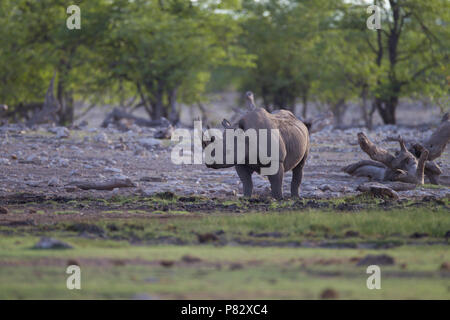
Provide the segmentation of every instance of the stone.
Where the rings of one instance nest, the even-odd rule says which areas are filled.
[[[37,244],[34,245],[33,249],[69,249],[73,248],[72,246],[66,243],[59,240],[47,237],[42,237]]]
[[[56,187],[61,185],[60,180],[56,177],[52,177],[48,182],[48,186],[52,186]]]
[[[142,177],[138,180],[145,182],[166,182],[167,180],[165,178],[161,177],[155,177],[145,176],[143,177]]]
[[[385,254],[377,255],[371,255],[369,254],[360,260],[357,264],[359,266],[380,265],[393,265],[396,263],[395,262],[394,258],[390,256]]]
[[[101,132],[94,136],[93,140],[96,142],[110,144],[108,143],[112,143],[111,142],[106,134],[107,133]]]
[[[122,173],[122,170],[118,168],[110,167],[105,167],[104,170],[106,172],[121,173]]]
[[[0,158],[0,165],[10,166],[9,165],[11,164],[9,160],[9,159],[4,158]]]
[[[70,131],[65,127],[56,127],[48,129],[49,132],[56,134],[56,138],[58,139],[67,138],[70,136]]]
[[[161,140],[160,140],[153,138],[143,138],[138,140],[138,143],[145,147],[151,147],[161,145]]]

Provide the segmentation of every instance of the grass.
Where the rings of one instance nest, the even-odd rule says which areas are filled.
[[[136,294],[145,293],[155,298],[220,298],[317,299],[323,290],[329,288],[335,290],[340,298],[373,299],[426,298],[450,299],[449,282],[439,269],[442,259],[450,259],[447,247],[438,246],[431,248],[420,247],[392,249],[380,252],[369,250],[350,250],[275,248],[192,246],[183,247],[169,246],[145,247],[124,246],[114,247],[97,247],[92,244],[73,242],[78,248],[73,250],[55,251],[32,250],[28,248],[28,243],[23,243],[15,250],[21,250],[20,261],[29,263],[21,266],[3,266],[0,270],[1,288],[0,299],[32,298],[45,299],[70,298],[100,298],[133,298]],[[397,265],[382,267],[382,290],[368,290],[366,286],[366,266],[357,266],[351,259],[370,254],[386,253],[395,258]],[[67,276],[65,272],[68,259],[79,261],[82,272],[82,290],[69,291],[65,286]],[[199,258],[200,262],[189,264],[183,262],[182,257],[187,255]],[[12,252],[1,259],[12,264],[19,258]],[[164,267],[158,261],[175,261],[172,267]],[[48,264],[42,265],[43,259],[48,259]],[[91,265],[97,260],[98,266]],[[133,263],[136,259],[142,263]]]
[[[447,206],[427,206],[419,207],[406,203],[407,208],[384,210],[341,211],[312,209],[282,212],[232,213],[191,213],[181,210],[166,211],[162,214],[150,211],[128,212],[127,218],[89,217],[81,222],[66,219],[77,212],[73,207],[65,213],[58,208],[59,215],[65,220],[18,226],[0,225],[0,299],[106,299],[131,298],[144,294],[151,298],[202,299],[218,298],[281,299],[319,299],[324,289],[333,289],[340,299],[450,299],[450,273],[445,263],[450,263],[450,253],[445,235],[450,229],[450,217]],[[366,265],[357,265],[368,254],[375,255],[387,254],[395,260],[393,265],[381,266],[381,290],[369,290],[366,286]],[[50,236],[71,244],[75,248],[67,250],[36,250],[32,248],[41,236]],[[79,264],[82,271],[81,290],[66,290],[66,266],[74,263]],[[353,245],[331,248],[322,244],[344,244]],[[210,240],[201,241],[201,235],[211,235]],[[26,214],[12,209],[12,213],[21,216]],[[381,244],[375,247],[362,244]],[[43,215],[57,216],[50,212]]]

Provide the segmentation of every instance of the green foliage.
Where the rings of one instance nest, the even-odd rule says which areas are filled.
[[[385,121],[395,121],[395,107],[399,97],[428,98],[443,109],[448,108],[448,76],[449,2],[445,0],[378,0],[374,2],[382,8],[381,30],[369,30],[366,26],[368,1],[291,0],[279,1],[228,0],[224,1],[200,0],[118,0],[74,1],[81,9],[81,30],[67,30],[67,2],[60,0],[2,0],[0,4],[0,101],[15,109],[36,102],[42,103],[50,79],[56,74],[56,95],[62,107],[59,118],[63,124],[73,121],[73,104],[75,100],[123,105],[125,101],[135,98],[137,104],[143,105],[152,117],[169,116],[176,120],[177,102],[192,104],[201,101],[206,91],[237,87],[243,91],[252,90],[269,106],[292,109],[299,98],[304,106],[304,116],[309,101],[316,101],[338,113],[348,101],[361,98],[372,100]]]

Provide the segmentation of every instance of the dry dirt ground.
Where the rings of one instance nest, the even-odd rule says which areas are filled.
[[[39,195],[48,197],[83,198],[106,198],[119,195],[141,195],[148,196],[156,193],[169,191],[178,195],[198,195],[221,198],[234,198],[242,193],[242,186],[233,168],[218,170],[209,169],[202,165],[176,165],[171,162],[171,152],[175,142],[153,139],[155,129],[135,127],[127,132],[121,132],[113,128],[104,129],[68,130],[69,137],[59,138],[45,127],[41,127],[31,130],[14,125],[0,127],[0,196],[3,202],[9,197],[19,194]],[[360,151],[356,136],[361,128],[353,128],[345,130],[336,130],[326,129],[311,136],[311,152],[305,168],[300,194],[304,199],[326,199],[358,194],[356,187],[368,179],[351,177],[341,171],[342,167],[368,157]],[[391,126],[382,126],[367,134],[371,140],[394,152],[398,147],[396,143],[383,141],[386,137],[400,134],[407,140],[427,137],[433,128],[402,128]],[[441,179],[443,186],[439,187],[425,186],[412,191],[399,192],[401,197],[414,198],[428,196],[439,198],[448,197],[450,190],[447,186],[450,182],[450,152],[449,148],[437,161],[443,172]],[[136,187],[115,189],[113,191],[79,190],[67,187],[72,181],[87,181],[94,182],[129,177],[135,183]],[[254,189],[257,196],[266,196],[270,193],[269,182],[261,176],[254,174]],[[290,172],[285,175],[284,188],[285,196],[289,196],[289,187],[291,176]]]

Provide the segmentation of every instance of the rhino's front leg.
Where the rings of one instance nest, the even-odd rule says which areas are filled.
[[[278,172],[274,175],[268,176],[268,178],[271,184],[271,191],[272,197],[273,197],[278,200],[281,200],[283,197],[283,191],[282,191],[284,172],[284,167],[283,163],[280,163]]]
[[[236,165],[235,168],[238,175],[243,184],[243,192],[245,197],[251,197],[252,195],[253,184],[252,181],[252,173],[253,171],[246,166],[244,165]]]

